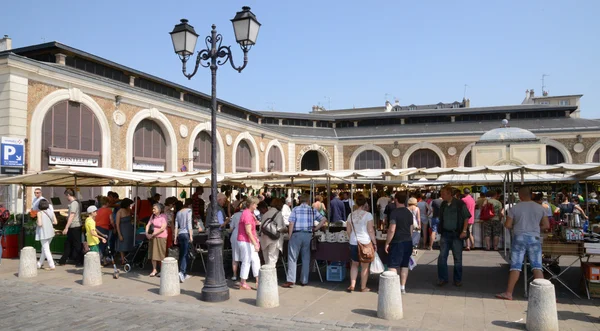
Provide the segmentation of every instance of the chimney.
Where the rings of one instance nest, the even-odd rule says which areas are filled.
[[[388,101],[386,100],[385,106],[385,110],[386,112],[390,112],[392,109],[392,104]]]
[[[66,55],[61,53],[57,53],[56,55],[55,53],[56,62],[57,64],[62,65],[66,65]]]
[[[397,99],[395,99],[394,107],[395,106],[400,106],[399,100]]]
[[[523,101],[527,101],[529,98],[529,89],[527,89],[526,92],[525,100]]]
[[[465,108],[470,108],[470,99],[466,99],[465,106]]]
[[[533,98],[535,96],[534,93],[534,89],[531,89],[529,93],[530,93],[530,98]]]
[[[543,91],[543,96],[548,96],[549,92],[547,91]]]
[[[5,36],[1,39],[0,40],[0,51],[7,51],[12,49],[12,39],[7,35],[3,35]]]

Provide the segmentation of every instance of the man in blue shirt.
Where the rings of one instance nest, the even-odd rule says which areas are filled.
[[[288,258],[287,281],[281,286],[289,288],[295,285],[298,255],[302,254],[301,286],[305,286],[308,282],[310,259],[310,245],[313,229],[313,222],[318,220],[319,224],[315,227],[315,231],[322,227],[326,220],[317,210],[309,206],[310,198],[307,194],[300,196],[300,206],[294,208],[289,218],[289,235]]]
[[[345,213],[345,207],[343,202],[341,201],[337,192],[333,192],[333,198],[330,203],[331,217],[331,221],[334,222],[340,221],[344,221],[346,220]]]

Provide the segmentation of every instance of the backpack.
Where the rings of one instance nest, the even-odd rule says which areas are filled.
[[[281,237],[281,233],[278,228],[275,219],[279,213],[278,211],[273,217],[267,219],[262,223],[261,228],[261,233],[266,234],[270,239],[277,240]]]
[[[496,216],[495,214],[494,205],[487,200],[486,201],[483,205],[480,214],[480,220],[486,221],[491,219]]]

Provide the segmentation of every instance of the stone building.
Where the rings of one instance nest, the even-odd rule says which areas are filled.
[[[44,170],[56,165],[75,165],[112,168],[134,171],[175,171],[210,168],[210,142],[214,133],[210,124],[210,96],[188,88],[110,61],[57,42],[12,49],[6,38],[0,42],[5,49],[0,55],[0,136],[26,138],[26,171]],[[344,169],[472,166],[471,149],[485,132],[499,127],[502,119],[509,119],[512,126],[531,131],[544,145],[541,161],[548,163],[583,163],[600,161],[600,120],[579,118],[579,102],[581,95],[536,98],[530,91],[521,105],[470,108],[470,101],[404,106],[388,103],[380,107],[354,109],[326,110],[315,106],[311,113],[264,112],[251,110],[222,100],[218,101],[218,128],[215,135],[218,143],[218,172],[291,171],[310,169]],[[181,160],[191,159],[194,148],[200,152],[197,158],[188,162]],[[88,189],[83,196],[93,196],[101,191]]]

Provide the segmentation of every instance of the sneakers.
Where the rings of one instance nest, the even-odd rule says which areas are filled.
[[[188,280],[189,279],[193,277],[190,275],[185,275],[184,280]]]
[[[231,278],[232,281],[237,281],[237,277],[234,276],[232,277]]]
[[[406,290],[405,289],[401,289],[401,294],[406,294]]]
[[[183,273],[179,272],[179,275],[180,283],[184,283],[185,279],[185,275],[184,277]]]

